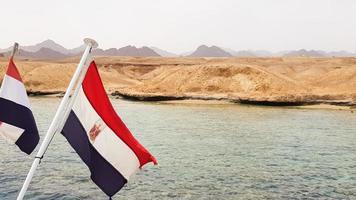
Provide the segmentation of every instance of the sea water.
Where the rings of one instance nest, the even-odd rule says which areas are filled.
[[[112,99],[115,108],[123,120],[135,136],[158,160],[158,166],[147,165],[133,177],[129,182],[113,199],[298,199],[302,198],[323,199],[356,199],[356,114],[349,111],[252,106],[230,105],[196,105],[135,102]],[[105,195],[90,179],[90,172],[62,135],[56,134],[35,175],[24,199],[108,199]],[[15,199],[30,167],[35,154],[28,156],[18,150],[16,146],[7,144],[4,140],[0,140],[0,200]],[[59,103],[58,98],[32,98],[31,102],[42,140]]]

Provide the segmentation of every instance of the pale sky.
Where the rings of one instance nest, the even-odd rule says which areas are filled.
[[[63,0],[59,1],[49,0],[0,0],[0,47],[4,48],[12,45],[14,41],[18,41],[21,45],[28,45],[40,42],[46,39],[52,39],[68,48],[72,48],[82,44],[82,38],[89,36],[97,40],[101,48],[118,47],[129,45],[144,46],[154,46],[177,53],[194,50],[197,46],[203,44],[220,46],[237,50],[250,49],[260,49],[274,51],[298,49],[305,48],[331,51],[340,50],[356,51],[356,0],[124,0]]]

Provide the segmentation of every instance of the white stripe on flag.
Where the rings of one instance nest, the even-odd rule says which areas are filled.
[[[24,131],[24,129],[19,128],[15,126],[8,124],[4,122],[0,122],[0,134],[2,138],[3,138],[8,142],[14,144],[22,134]]]
[[[30,109],[30,105],[29,100],[27,95],[26,90],[23,83],[5,74],[0,92],[0,97],[16,103],[26,107]]]
[[[136,172],[139,168],[139,161],[137,157],[131,149],[110,129],[96,112],[86,97],[82,88],[81,88],[74,105],[73,110],[76,115],[85,129],[88,135],[89,139],[94,147],[99,153],[104,158],[128,180],[130,176]],[[98,125],[101,131],[94,140],[90,136],[89,132],[92,129],[94,125]]]

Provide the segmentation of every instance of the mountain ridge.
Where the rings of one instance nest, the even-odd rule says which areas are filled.
[[[130,56],[149,57],[160,57],[160,55],[153,50],[148,47],[145,46],[138,48],[134,46],[130,45],[126,46],[118,49],[116,48],[110,48],[105,50],[98,48],[100,49],[94,49],[93,52],[94,55],[105,56]]]
[[[217,46],[213,46],[215,45],[209,47],[206,45],[202,45],[198,47],[192,54],[188,55],[188,57],[232,57],[232,55],[221,48]]]
[[[154,56],[171,57],[355,57],[356,53],[345,51],[326,51],[309,49],[311,50],[304,49],[283,51],[277,52],[272,52],[264,50],[235,50],[227,48],[215,46],[200,45],[193,51],[188,51],[185,53],[177,54],[155,47],[150,47],[144,46],[139,48],[131,45],[119,48],[97,49],[92,50],[94,55],[103,56],[127,56],[150,57]],[[35,45],[20,46],[20,50],[22,50],[22,57],[47,59],[62,58],[66,57],[79,56],[85,49],[85,44],[74,48],[66,48],[63,46],[50,39],[48,39],[39,43],[33,44]],[[8,55],[12,48],[12,46],[4,49],[0,49],[0,53],[4,56]]]
[[[85,49],[85,44],[75,48],[68,49],[57,43],[49,39],[35,45],[23,46],[19,46],[19,53],[18,53],[20,57],[40,59],[59,59],[69,57],[77,56],[81,54]],[[93,50],[93,55],[106,56],[127,56],[150,57],[155,56],[159,57],[160,55],[150,48],[145,46],[138,48],[129,44],[128,46],[122,47],[118,49],[116,48],[111,48],[103,50],[99,48]],[[1,49],[0,53],[5,56],[9,56],[12,49],[11,47],[5,49]]]

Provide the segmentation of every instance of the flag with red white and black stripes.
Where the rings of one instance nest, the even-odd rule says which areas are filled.
[[[0,93],[0,135],[7,141],[11,143],[16,144],[24,153],[30,154],[34,150],[37,145],[39,141],[39,136],[37,127],[31,110],[29,101],[24,84],[12,57],[11,57],[9,61],[8,67],[1,86]]]
[[[91,61],[87,73],[76,98],[70,114],[63,128],[62,133],[84,162],[88,167],[91,173],[91,178],[98,187],[111,197],[121,189],[127,182],[132,174],[133,174],[140,168],[147,163],[152,162],[156,164],[155,158],[136,140],[120,118],[116,113],[106,93],[99,75],[97,67],[94,61]]]

